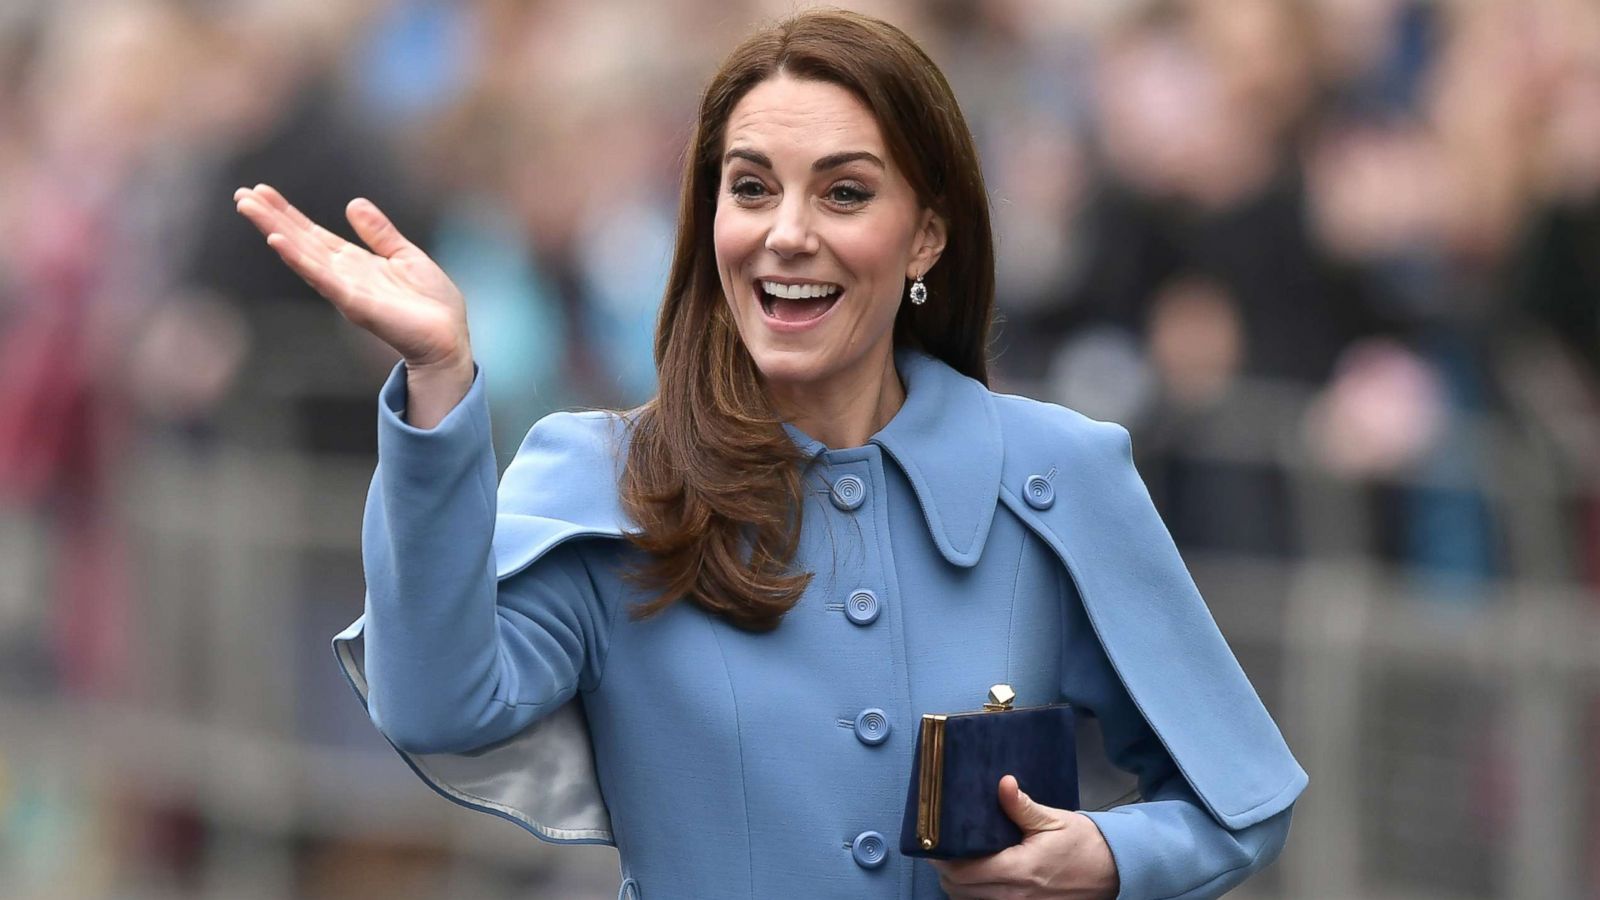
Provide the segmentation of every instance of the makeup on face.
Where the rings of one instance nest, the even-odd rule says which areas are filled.
[[[892,355],[893,326],[908,274],[922,244],[923,211],[912,187],[894,165],[875,117],[860,99],[839,85],[781,75],[755,86],[735,105],[726,129],[714,234],[719,275],[742,339],[767,381],[796,385],[850,381],[854,372],[881,372]]]

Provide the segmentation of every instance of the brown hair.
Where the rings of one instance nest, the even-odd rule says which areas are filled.
[[[837,84],[855,93],[875,115],[892,155],[922,203],[945,219],[948,238],[939,262],[924,277],[931,300],[923,306],[902,303],[895,324],[895,346],[916,346],[971,377],[987,383],[986,353],[994,293],[993,250],[986,193],[974,142],[947,82],[923,50],[900,29],[874,18],[838,9],[808,10],[752,35],[731,53],[704,92],[684,169],[675,253],[655,336],[658,395],[635,414],[621,484],[622,506],[640,530],[630,540],[649,555],[636,578],[659,594],[631,610],[635,619],[655,614],[684,598],[746,630],[771,631],[799,599],[811,576],[794,570],[803,495],[801,454],[771,409],[754,362],[741,342],[720,285],[714,253],[713,232],[725,127],[735,104],[754,86],[781,73]]]

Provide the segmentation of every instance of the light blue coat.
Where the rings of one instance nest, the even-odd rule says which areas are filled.
[[[333,642],[374,723],[430,785],[460,803],[509,818],[547,841],[615,844],[620,854],[624,898],[943,898],[930,863],[898,854],[899,829],[919,714],[976,709],[991,683],[1013,684],[1019,707],[1066,700],[1098,716],[1109,758],[1139,776],[1143,801],[1090,815],[1109,843],[1126,898],[1216,897],[1273,860],[1286,842],[1292,804],[1308,782],[1211,619],[1132,464],[1127,431],[1050,404],[994,393],[930,357],[904,351],[896,359],[909,396],[895,418],[865,446],[831,451],[791,427],[809,457],[799,563],[816,577],[774,633],[747,634],[683,602],[643,622],[626,615],[642,594],[621,576],[634,557],[616,490],[625,423],[606,412],[552,414],[533,427],[498,487],[481,372],[465,399],[431,431],[405,424],[405,372],[398,366],[380,394],[379,457],[362,532],[368,583],[365,614]]]

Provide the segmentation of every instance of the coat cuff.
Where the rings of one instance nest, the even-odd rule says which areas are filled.
[[[1143,817],[1122,811],[1083,812],[1094,823],[1111,851],[1120,882],[1117,900],[1153,900],[1171,893],[1156,893],[1171,883],[1171,873],[1162,871],[1169,866],[1161,857],[1160,849],[1151,845],[1148,825],[1139,820]]]
[[[1181,800],[1157,800],[1131,804],[1111,810],[1082,812],[1096,825],[1111,851],[1121,881],[1117,900],[1196,900],[1220,896],[1275,860],[1286,841],[1292,807],[1266,820],[1236,832],[1225,828],[1194,804]]]
[[[379,457],[385,469],[397,474],[410,472],[414,465],[435,477],[445,461],[465,463],[474,461],[481,449],[477,443],[490,434],[487,393],[481,368],[474,361],[474,378],[467,392],[434,428],[420,428],[405,421],[408,400],[407,373],[405,362],[396,364],[379,392],[378,415],[378,437]]]

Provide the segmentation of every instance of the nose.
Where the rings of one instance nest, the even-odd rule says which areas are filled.
[[[798,192],[793,192],[782,200],[775,212],[765,243],[767,249],[786,259],[817,252],[817,238],[811,226],[811,211],[803,196]]]

